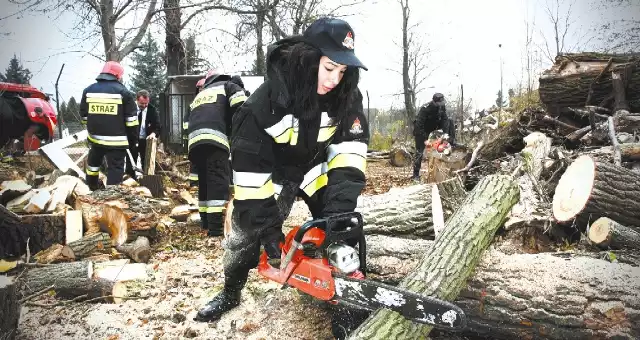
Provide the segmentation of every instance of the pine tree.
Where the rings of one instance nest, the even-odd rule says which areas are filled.
[[[498,91],[498,96],[496,100],[496,106],[499,107],[505,107],[507,106],[507,102],[506,99],[503,98],[502,91]]]
[[[186,63],[186,74],[194,75],[206,73],[206,61],[200,57],[200,52],[196,45],[194,35],[190,35],[185,39]]]
[[[158,45],[152,38],[149,32],[140,49],[133,53],[132,58],[134,71],[132,76],[131,85],[130,85],[134,92],[144,89],[150,92],[150,103],[157,107],[159,102],[159,93],[163,92],[166,81],[165,76],[165,65],[161,56]]]
[[[68,122],[68,114],[66,102],[62,101],[59,107],[58,116],[58,117],[62,117],[62,118],[65,123]],[[58,120],[60,120],[59,118]]]
[[[66,116],[64,116],[65,121],[70,122],[77,122],[81,119],[79,113],[79,105],[74,97],[72,96],[69,100],[66,107]]]
[[[3,81],[20,84],[29,84],[32,75],[30,71],[22,66],[15,53],[13,57],[10,61],[9,66],[6,70]]]

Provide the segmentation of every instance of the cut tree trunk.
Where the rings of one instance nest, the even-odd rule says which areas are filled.
[[[431,201],[432,184],[425,184],[399,188],[393,188],[384,194],[369,196],[359,196],[356,211],[362,213],[364,220],[364,229],[366,234],[372,234],[402,236],[409,238],[434,238]],[[466,195],[462,182],[458,177],[437,184],[441,199],[445,220],[452,215],[464,199]],[[292,227],[302,225],[311,215],[306,205],[302,200],[294,203],[291,212],[285,221],[284,226]]]
[[[622,159],[624,160],[628,160],[635,161],[640,160],[640,143],[625,143],[619,145],[621,153]]]
[[[485,254],[455,302],[463,309],[469,320],[468,326],[464,333],[471,337],[488,336],[493,339],[554,339],[558,340],[609,339],[617,335],[622,339],[636,339],[640,337],[640,297],[636,294],[640,289],[640,269],[636,266],[620,263],[611,263],[604,260],[582,255],[545,253],[535,254],[509,254],[493,249]],[[400,239],[391,237],[377,237],[367,236],[369,278],[395,285],[414,271],[420,258],[433,245],[433,241]],[[390,338],[396,339],[414,339],[401,333]]]
[[[413,157],[411,152],[409,148],[403,146],[392,149],[389,153],[389,160],[392,165],[398,167],[405,167],[411,165],[413,161]]]
[[[451,301],[455,299],[466,284],[466,280],[472,273],[482,254],[492,241],[495,233],[501,225],[514,204],[518,201],[519,192],[517,184],[508,176],[493,175],[483,178],[463,202],[446,224],[445,228],[434,244],[419,261],[417,266],[399,285],[420,294]],[[415,339],[427,336],[432,328],[427,325],[419,325],[405,319],[401,316],[388,310],[379,310],[372,313],[370,317],[353,332],[349,339]]]
[[[164,195],[163,175],[157,175],[146,175],[140,178],[139,182],[141,186],[148,188],[151,193],[153,197],[157,198],[165,196]]]
[[[93,263],[89,261],[80,261],[76,262],[53,264],[44,267],[29,269],[21,279],[22,287],[20,291],[26,296],[42,290],[53,285],[56,296],[63,298],[72,298],[84,295],[90,298],[112,295],[113,282],[106,280],[93,278]]]
[[[601,217],[608,217],[625,225],[640,225],[640,209],[637,208],[640,201],[640,175],[628,169],[611,164],[598,161],[590,156],[584,155],[577,158],[567,169],[561,178],[556,189],[553,199],[553,215],[558,222],[570,222],[578,219],[578,227],[582,230],[586,229],[586,225],[582,225]]]
[[[141,263],[147,263],[151,256],[151,250],[149,240],[145,237],[142,236],[137,238],[135,242],[130,243],[126,243],[120,246],[116,247],[117,250],[125,254],[130,258],[136,262]]]
[[[431,201],[432,185],[437,185],[440,194],[445,220],[454,213],[466,195],[462,182],[458,177],[446,181],[434,184],[419,185],[402,188],[395,188],[384,194],[359,198],[356,211],[363,213],[365,234],[395,235],[393,236],[404,235],[408,237],[433,238],[434,234]]]
[[[622,225],[613,220],[605,217],[601,217],[594,222],[590,227],[588,232],[588,236],[591,242],[602,248],[620,249],[624,248],[635,249],[640,249],[640,234],[637,230],[637,228],[633,228]]]
[[[451,149],[451,153],[447,155],[438,152],[434,149],[429,148],[424,152],[428,163],[426,181],[428,183],[435,183],[444,181],[457,176],[457,171],[462,169],[465,167],[469,153],[466,147],[456,146]]]
[[[147,138],[147,142],[145,158],[145,163],[143,166],[144,175],[155,175],[156,158],[157,150],[157,144],[158,138]]]
[[[79,240],[70,243],[65,246],[62,251],[63,256],[73,259],[81,259],[93,255],[97,252],[102,253],[110,253],[112,248],[112,240],[110,235],[106,233],[98,233],[86,236]]]
[[[20,306],[18,300],[18,295],[17,286],[12,277],[0,276],[0,339],[5,340],[13,340],[16,336],[20,314]]]

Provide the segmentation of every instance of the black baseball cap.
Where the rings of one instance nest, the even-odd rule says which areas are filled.
[[[360,60],[356,56],[354,50],[354,45],[355,35],[352,28],[345,20],[324,17],[314,21],[305,31],[303,35],[304,39],[310,44],[321,50],[322,54],[326,56],[334,62],[345,65],[362,68],[368,70]]]

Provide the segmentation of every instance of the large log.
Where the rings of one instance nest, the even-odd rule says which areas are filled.
[[[615,221],[605,217],[601,217],[595,221],[590,227],[588,231],[588,237],[591,242],[602,248],[606,248],[619,249],[623,248],[636,249],[640,249],[640,233],[634,228],[628,227],[620,224]]]
[[[544,72],[540,78],[540,84],[539,91],[541,100],[552,112],[564,110],[569,107],[582,107],[586,105],[608,106],[607,102],[612,105],[612,96],[613,90],[612,73],[622,71],[629,65],[638,65],[639,55],[602,55],[592,54],[558,56],[552,68]],[[640,112],[640,68],[635,66],[628,79],[628,85],[627,98],[630,109],[634,112]],[[613,63],[607,67],[611,58]],[[608,72],[602,72],[607,68]],[[589,103],[587,103],[587,97],[589,97]]]
[[[18,300],[18,295],[17,286],[12,277],[0,276],[0,339],[5,340],[13,340],[17,333],[18,325],[20,314],[20,308]]]
[[[484,250],[488,246],[514,204],[518,201],[519,192],[517,184],[508,176],[492,175],[483,178],[466,198],[460,207],[448,221],[443,232],[432,246],[419,261],[417,267],[401,282],[401,286],[418,293],[446,300],[454,300],[466,285],[466,280],[472,273]],[[427,337],[432,327],[413,323],[388,310],[379,310],[372,313],[370,317],[353,332],[349,339],[413,339]]]
[[[471,337],[488,336],[492,339],[609,339],[618,334],[620,339],[637,339],[640,335],[640,298],[637,293],[640,289],[640,269],[635,265],[605,261],[589,254],[559,254],[551,253],[529,254],[506,254],[493,248],[485,254],[455,302],[464,310],[470,322],[465,333]],[[394,285],[415,270],[418,261],[434,242],[425,240],[411,240],[382,236],[367,236],[369,277]],[[408,338],[401,336],[393,338]]]
[[[112,246],[111,236],[106,233],[98,233],[94,234],[88,235],[79,240],[67,244],[62,250],[62,254],[66,257],[76,260],[91,256],[96,252],[105,253],[110,253]]]
[[[620,223],[627,225],[640,225],[640,209],[637,208],[640,201],[640,175],[626,168],[599,161],[588,155],[584,155],[577,158],[567,169],[561,178],[556,189],[553,199],[553,215],[558,222],[570,222],[578,219],[578,225],[582,230],[586,229],[585,221],[592,221],[600,217],[608,217]]]
[[[365,225],[365,234],[373,234],[403,236],[411,238],[433,238],[434,234],[432,216],[431,200],[432,184],[423,184],[400,188],[393,188],[384,194],[369,196],[359,196],[356,211],[362,213]],[[466,195],[462,182],[458,177],[437,184],[439,189],[445,220],[456,210]],[[302,200],[294,203],[291,212],[283,225],[289,227],[302,225],[311,215],[306,205]]]
[[[130,258],[136,262],[141,263],[147,263],[151,256],[151,250],[149,240],[145,237],[142,236],[137,238],[134,242],[124,244],[115,248],[121,252],[126,254]]]
[[[52,286],[58,297],[65,298],[72,298],[85,295],[90,298],[112,295],[113,282],[102,279],[94,279],[93,275],[94,269],[93,263],[89,261],[74,262],[54,264],[28,270],[25,275],[21,278],[22,286],[20,291],[27,296]]]

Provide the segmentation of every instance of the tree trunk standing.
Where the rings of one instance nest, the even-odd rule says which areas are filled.
[[[257,6],[258,12],[256,15],[256,24],[255,28],[256,38],[256,56],[255,67],[256,75],[262,76],[266,75],[266,60],[263,48],[264,45],[263,40],[263,31],[265,23],[266,11],[263,11],[268,7],[259,1]]]
[[[165,33],[167,76],[185,74],[186,70],[185,60],[186,56],[183,42],[180,35],[181,33],[181,19],[180,0],[164,0],[163,4],[164,8],[166,24],[165,27]]]
[[[16,285],[12,277],[0,276],[0,339],[7,340],[12,340],[15,338],[18,326],[20,314],[20,306],[18,302],[18,294]]]
[[[598,161],[589,156],[584,155],[577,158],[567,169],[560,179],[553,198],[553,215],[560,222],[570,222],[576,219],[581,229],[585,229],[587,225],[581,226],[589,221],[593,221],[600,217],[608,217],[624,225],[640,225],[640,209],[637,208],[640,201],[640,175],[628,169],[611,164]]]
[[[418,293],[446,300],[454,300],[466,285],[467,278],[471,275],[484,250],[491,242],[497,229],[501,226],[509,211],[518,200],[519,192],[517,183],[508,176],[492,175],[482,179],[448,221],[443,231],[436,240],[434,244],[419,261],[418,267],[408,275],[400,285]],[[417,324],[407,320],[398,314],[387,310],[377,310],[350,336],[350,339],[414,339],[426,337],[433,328],[429,326]]]
[[[113,9],[113,2],[107,2],[101,1],[100,6],[100,24],[104,47],[105,55],[107,61],[120,61],[121,59],[117,47],[117,37],[115,33],[115,19]]]
[[[630,73],[625,71],[628,69],[626,67],[623,69],[618,71],[612,72],[612,82],[614,98],[614,106],[613,110],[615,114],[618,114],[618,111],[624,111],[619,114],[627,114],[630,108],[629,104],[626,98],[626,88],[628,77]]]
[[[408,122],[412,122],[415,116],[415,111],[414,104],[412,101],[412,94],[410,78],[409,55],[409,44],[410,44],[408,23],[410,14],[409,0],[400,0],[400,4],[402,9],[402,37],[403,59],[403,66],[402,70],[403,82],[403,89],[405,105]]]

